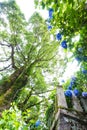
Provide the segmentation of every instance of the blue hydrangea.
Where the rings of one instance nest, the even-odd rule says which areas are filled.
[[[60,81],[64,83],[66,81],[62,80]]]
[[[51,30],[52,28],[52,26],[50,24],[48,27],[48,30]]]
[[[65,96],[70,97],[72,97],[72,92],[69,90],[67,90],[64,92]]]
[[[76,81],[76,77],[73,76],[71,79],[72,81]]]
[[[52,19],[53,15],[53,9],[51,7],[49,10],[49,18]]]
[[[72,90],[72,86],[70,84],[68,87],[69,90]]]
[[[84,70],[83,68],[82,72],[83,74],[87,74],[87,70]]]
[[[75,83],[75,81],[71,81],[70,84],[72,87]]]
[[[78,50],[79,52],[83,52],[83,49],[82,48],[78,48]]]
[[[67,49],[67,44],[65,40],[63,42],[62,40],[61,46],[66,49]]]
[[[35,124],[35,128],[36,127],[40,126],[41,123],[40,120],[37,120]]]
[[[82,61],[82,59],[78,56],[74,58],[78,61]]]
[[[82,92],[82,97],[87,98],[87,92]]]
[[[57,33],[56,36],[57,40],[61,40],[62,38],[61,34],[59,33]]]
[[[74,89],[73,91],[75,95],[75,96],[79,96],[79,94],[80,94],[78,89]]]

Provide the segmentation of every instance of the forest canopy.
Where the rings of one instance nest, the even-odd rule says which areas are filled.
[[[35,4],[37,8],[47,9],[49,14],[48,20],[44,20],[39,13],[35,12],[27,22],[24,15],[21,11],[19,7],[14,0],[9,0],[6,2],[0,2],[0,51],[1,49],[0,56],[0,73],[1,77],[0,84],[0,112],[1,116],[0,123],[0,129],[10,129],[14,130],[19,128],[25,130],[31,129],[32,130],[36,129],[41,130],[49,130],[49,122],[47,122],[50,115],[50,119],[55,107],[54,103],[56,92],[56,87],[58,87],[59,82],[59,78],[63,76],[64,72],[66,71],[67,63],[73,62],[75,59],[80,67],[79,71],[74,74],[74,76],[69,79],[65,82],[63,84],[64,91],[66,96],[71,96],[70,90],[74,91],[77,96],[83,96],[87,97],[87,5],[86,0],[64,0],[58,1],[54,0],[48,1],[50,0],[35,0]],[[79,36],[78,40],[75,39]],[[71,56],[67,56],[71,53]],[[60,53],[61,50],[62,56]]]

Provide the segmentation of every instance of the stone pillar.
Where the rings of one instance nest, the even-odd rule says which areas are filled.
[[[77,111],[83,112],[83,110],[81,106],[80,102],[76,96],[75,96],[73,92],[72,98],[73,108]]]
[[[62,86],[58,87],[57,88],[57,103],[58,107],[62,107],[67,108],[67,105],[64,93]]]
[[[85,111],[86,113],[87,111],[87,99],[83,98],[81,98],[81,102]]]
[[[70,129],[71,127],[70,126],[69,119],[66,119],[63,114],[60,114],[60,116],[56,126],[55,130],[72,130]]]
[[[58,87],[57,90],[57,104],[58,110],[56,114],[51,127],[50,126],[50,130],[87,130],[87,99],[83,99],[82,97],[81,101],[84,107],[86,113],[84,113],[79,100],[73,93],[72,98],[72,100],[73,108],[71,109],[68,108],[66,100],[63,89],[62,87]]]

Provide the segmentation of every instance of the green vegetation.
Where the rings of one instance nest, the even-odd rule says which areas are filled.
[[[0,55],[0,63],[4,63],[4,66],[0,66],[0,73],[2,77],[0,81],[0,113],[2,116],[0,119],[0,129],[13,130],[17,130],[21,129],[25,130],[29,129],[34,130],[49,130],[50,122],[47,118],[52,117],[53,112],[56,106],[54,102],[55,102],[55,95],[56,91],[55,91],[59,81],[59,77],[62,77],[66,69],[68,63],[77,60],[79,67],[80,65],[80,70],[74,74],[75,79],[69,79],[65,82],[63,86],[64,90],[69,89],[76,90],[74,94],[78,94],[77,89],[81,92],[87,92],[87,5],[86,0],[62,0],[58,1],[54,0],[35,0],[36,7],[45,8],[51,11],[47,20],[44,20],[36,11],[27,22],[24,15],[14,0],[9,0],[6,2],[0,2],[0,48],[2,51],[2,55]],[[51,75],[52,79],[46,79]],[[62,57],[60,51],[60,47],[62,50]],[[67,100],[70,104],[70,101],[67,96]],[[72,104],[68,107],[72,108]],[[69,54],[73,54],[70,57]]]

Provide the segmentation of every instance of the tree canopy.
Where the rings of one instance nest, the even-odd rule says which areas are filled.
[[[21,117],[22,115],[23,117],[22,119],[20,116],[20,120],[25,122],[25,129],[27,129],[31,127],[35,127],[35,123],[38,119],[38,118],[42,119],[42,114],[44,117],[48,104],[49,106],[49,94],[46,93],[54,92],[55,91],[55,87],[53,88],[48,85],[50,84],[51,86],[51,81],[50,83],[45,81],[45,73],[48,72],[52,73],[52,70],[56,63],[58,57],[56,56],[58,52],[58,46],[56,41],[50,39],[51,36],[50,31],[48,31],[46,23],[44,19],[36,12],[32,15],[28,22],[26,20],[23,13],[21,11],[17,4],[13,1],[7,1],[9,2],[4,2],[0,3],[0,29],[1,27],[0,36],[0,47],[2,51],[0,57],[0,64],[1,62],[0,72],[2,76],[2,78],[0,81],[0,110],[1,112],[6,109],[10,108],[12,102],[15,102],[15,105],[12,105],[12,108],[2,114],[3,118],[1,121],[0,126],[3,129],[7,128],[8,129],[17,129],[23,127],[24,127],[24,123],[22,124],[15,122],[15,120],[19,120],[19,118],[16,118],[17,111]],[[10,118],[10,124],[6,122],[4,122]],[[6,113],[10,113],[8,112],[12,113],[7,115],[6,117]],[[22,113],[19,113],[21,109]],[[27,128],[26,124],[28,124]],[[17,104],[17,109],[16,107]]]
[[[80,65],[80,71],[74,76],[77,77],[77,83],[76,87],[78,87],[78,89],[84,89],[82,90],[87,91],[86,85],[87,81],[86,82],[87,72],[86,74],[87,66],[87,46],[86,42],[87,37],[86,32],[87,34],[87,5],[86,0],[63,0],[59,1],[51,0],[53,1],[45,0],[40,0],[39,2],[36,0],[35,1],[36,5],[40,6],[39,7],[44,9],[45,8],[49,10],[49,16],[48,22],[49,20],[52,27],[53,31],[52,29],[53,34],[58,29],[60,34],[62,35],[62,39],[66,41],[67,43],[67,53],[71,52],[73,55],[70,57],[69,57],[68,61],[73,61],[74,59],[78,61],[78,65]],[[60,39],[61,40],[60,43],[63,41]],[[51,14],[50,12],[52,12],[53,13]],[[51,11],[52,10],[53,10],[53,12]],[[52,17],[50,16],[52,15]]]
[[[45,8],[49,11],[49,18],[45,21],[36,11],[27,22],[25,18],[19,7],[14,0],[9,0],[6,2],[0,2],[0,47],[1,51],[0,60],[0,65],[1,63],[0,70],[1,77],[0,84],[0,110],[2,117],[0,120],[0,125],[1,129],[5,129],[5,128],[14,130],[19,128],[25,130],[29,129],[34,130],[38,129],[42,130],[48,130],[47,124],[49,124],[48,119],[50,115],[51,118],[51,113],[53,113],[55,105],[53,104],[55,99],[56,89],[59,80],[58,78],[63,76],[65,70],[68,62],[72,62],[75,60],[77,60],[80,67],[79,71],[70,79],[66,82],[65,82],[63,86],[66,91],[65,95],[70,97],[72,95],[70,90],[73,90],[78,97],[78,91],[87,93],[87,44],[86,46],[87,37],[86,32],[87,34],[87,5],[86,0],[62,0],[58,1],[54,0],[48,1],[50,0],[35,0],[36,7]],[[51,80],[47,80],[47,76],[54,77],[52,81]],[[71,57],[68,58],[69,53],[72,53]],[[60,55],[60,51],[62,51],[63,56]],[[9,109],[3,112],[1,112],[6,109]]]

